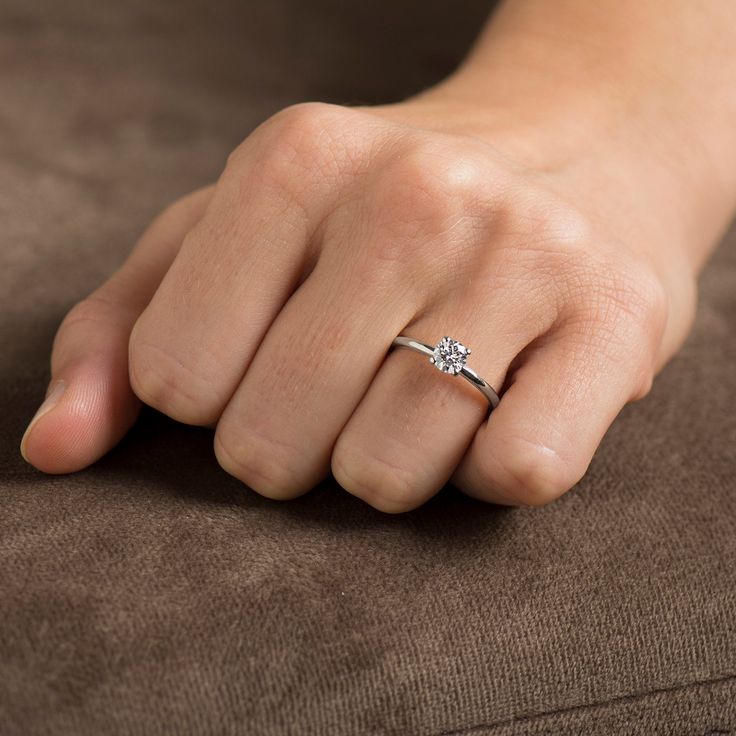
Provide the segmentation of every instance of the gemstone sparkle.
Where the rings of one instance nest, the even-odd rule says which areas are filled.
[[[453,375],[458,374],[466,364],[467,358],[471,351],[461,343],[445,335],[435,346],[433,356],[429,358],[430,362],[442,371]]]

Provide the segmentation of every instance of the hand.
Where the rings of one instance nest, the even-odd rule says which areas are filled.
[[[421,505],[449,480],[473,497],[506,504],[547,504],[580,480],[607,429],[625,403],[645,397],[658,370],[684,339],[694,312],[695,277],[686,260],[657,242],[643,217],[638,221],[643,240],[621,239],[621,198],[607,198],[584,174],[570,175],[571,166],[536,171],[515,161],[503,138],[470,125],[471,110],[412,103],[358,110],[311,102],[288,108],[261,125],[231,154],[218,184],[177,201],[152,224],[121,269],[67,315],[56,336],[52,357],[52,388],[62,378],[62,389],[33,422],[22,443],[27,460],[48,473],[70,472],[90,464],[115,444],[133,423],[141,401],[182,422],[215,427],[214,448],[220,466],[261,494],[281,500],[305,493],[332,471],[340,485],[380,509],[394,513]],[[499,390],[502,401],[486,423],[487,400],[463,379],[442,374],[414,352],[388,349],[397,333],[435,344],[445,333],[471,347],[470,366]]]

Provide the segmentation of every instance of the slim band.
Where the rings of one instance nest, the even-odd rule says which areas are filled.
[[[491,385],[479,376],[465,364],[468,356],[472,351],[460,343],[446,336],[433,347],[427,344],[400,334],[393,339],[391,347],[400,347],[410,349],[429,357],[431,363],[443,372],[453,375],[461,375],[473,385],[480,390],[489,402],[489,413],[497,406],[500,400],[498,395]]]

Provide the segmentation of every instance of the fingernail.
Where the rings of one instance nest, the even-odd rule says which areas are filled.
[[[39,420],[57,405],[67,385],[63,379],[57,379],[49,384],[47,390],[45,399],[38,409],[28,426],[22,438],[20,446],[20,451],[23,458],[28,462],[25,452],[27,441],[30,433],[32,429]]]

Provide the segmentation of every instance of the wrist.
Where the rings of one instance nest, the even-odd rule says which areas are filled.
[[[725,26],[729,10],[718,14],[716,2],[707,12],[694,14],[687,4],[629,5],[615,12],[610,6],[562,0],[551,14],[549,5],[529,0],[504,3],[461,67],[446,80],[392,108],[391,113],[421,126],[478,136],[520,166],[550,175],[578,198],[589,198],[588,209],[620,210],[623,228],[630,223],[637,231],[633,237],[660,243],[670,251],[682,250],[696,274],[732,217],[736,201],[736,60],[717,47],[728,40],[713,34],[713,27]],[[651,15],[662,21],[652,28]],[[688,43],[697,53],[684,53]],[[700,39],[705,27],[711,35]]]
[[[558,181],[567,192],[573,193],[578,201],[586,200],[587,210],[620,211],[622,237],[630,226],[632,239],[644,240],[651,249],[665,248],[668,260],[681,256],[696,275],[731,218],[736,204],[736,149],[731,153],[732,141],[719,147],[716,142],[703,140],[696,126],[668,115],[641,117],[631,116],[625,103],[615,101],[615,94],[597,94],[585,89],[566,90],[555,99],[540,101],[534,95],[510,102],[489,88],[484,95],[473,94],[473,85],[461,74],[401,103],[380,108],[396,118],[428,128],[480,137],[516,165]]]

